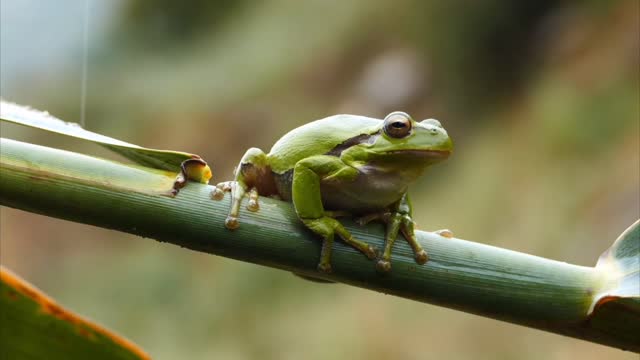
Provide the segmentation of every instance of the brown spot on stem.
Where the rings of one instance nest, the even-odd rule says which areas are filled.
[[[7,293],[7,295],[8,299],[12,300],[16,300],[18,298],[18,294],[17,292],[12,290],[8,290]]]
[[[91,341],[95,341],[97,339],[96,338],[95,334],[90,331],[90,329],[88,329],[83,326],[79,326],[78,325],[77,330],[80,335],[81,336],[86,338]]]

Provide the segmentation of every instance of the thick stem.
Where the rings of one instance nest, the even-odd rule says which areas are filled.
[[[429,254],[429,261],[424,265],[416,264],[410,247],[404,242],[397,242],[394,248],[391,274],[382,276],[375,271],[374,263],[352,248],[336,241],[332,258],[333,274],[328,276],[316,272],[321,242],[302,226],[289,203],[261,198],[261,211],[254,213],[241,209],[239,230],[231,231],[223,226],[229,204],[229,196],[223,201],[210,200],[211,186],[189,183],[175,198],[160,194],[171,186],[174,174],[127,165],[54,149],[1,139],[0,204],[45,215],[122,231],[200,251],[292,271],[303,275],[319,277],[408,298],[618,347],[639,351],[640,345],[589,327],[588,311],[594,295],[605,280],[594,268],[573,265],[458,239],[448,239],[432,233],[417,231],[417,238]],[[355,237],[379,248],[383,247],[383,229],[381,225],[357,226],[345,219],[345,224]]]

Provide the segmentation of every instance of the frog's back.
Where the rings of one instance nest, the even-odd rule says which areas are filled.
[[[300,160],[312,156],[326,154],[338,145],[351,138],[364,134],[370,134],[376,132],[382,124],[381,120],[362,116],[350,115],[336,115],[308,123],[293,130],[286,134],[274,144],[268,156],[272,171],[276,173],[281,174],[291,169]]]

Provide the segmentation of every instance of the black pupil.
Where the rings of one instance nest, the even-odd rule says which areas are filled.
[[[397,121],[393,123],[392,124],[393,127],[398,129],[406,127],[406,124],[403,122]]]

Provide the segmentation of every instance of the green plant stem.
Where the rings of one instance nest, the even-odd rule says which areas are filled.
[[[418,239],[429,253],[430,260],[423,266],[414,263],[411,250],[405,242],[399,240],[394,247],[391,273],[383,276],[375,272],[373,262],[343,243],[335,243],[332,261],[334,272],[328,276],[316,272],[321,243],[300,224],[290,204],[261,197],[261,210],[256,213],[241,211],[239,230],[229,231],[223,226],[229,204],[229,195],[222,201],[212,201],[209,196],[212,186],[190,183],[175,197],[159,195],[158,184],[172,184],[171,173],[108,161],[74,153],[3,139],[1,141],[0,204],[45,215],[122,231],[200,251],[345,283],[364,288],[506,321],[634,351],[640,351],[640,346],[633,336],[602,331],[591,326],[588,314],[594,295],[602,286],[605,279],[595,268],[578,266],[458,239],[448,239],[429,232],[417,232]],[[354,236],[382,249],[383,227],[375,224],[359,228],[346,218],[343,222]]]

